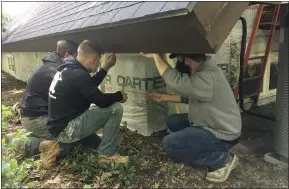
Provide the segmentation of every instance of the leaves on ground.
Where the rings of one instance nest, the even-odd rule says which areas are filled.
[[[238,188],[243,187],[250,188],[257,187],[288,188],[288,171],[282,167],[281,168],[264,162],[261,157],[253,152],[243,153],[238,154],[240,157],[240,165],[231,175],[227,182],[220,184],[213,184],[205,181],[205,169],[195,166],[184,164],[172,158],[168,157],[162,148],[161,137],[157,136],[145,137],[121,127],[121,133],[122,139],[119,143],[118,151],[123,155],[130,155],[130,163],[126,165],[112,164],[102,166],[98,164],[98,154],[92,150],[85,150],[80,147],[76,147],[74,151],[64,159],[60,159],[60,162],[57,168],[47,171],[41,168],[40,161],[36,161],[28,159],[13,159],[8,163],[2,160],[2,187],[4,187],[3,181],[8,179],[12,180],[10,184],[20,183],[23,188],[102,188],[106,187],[113,188],[125,188],[130,187],[141,188],[218,188],[231,187]],[[21,100],[22,94],[14,91],[24,91],[25,85],[21,82],[2,72],[2,102],[6,107],[11,106]],[[17,116],[11,116],[11,119],[7,119],[7,125],[1,124],[3,137],[3,127],[8,132],[20,130],[22,125],[17,124]],[[9,177],[3,177],[3,169],[12,169],[12,171]]]

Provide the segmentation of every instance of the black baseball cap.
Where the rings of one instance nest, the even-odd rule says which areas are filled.
[[[207,54],[185,54],[171,53],[169,56],[170,59],[177,58],[175,57],[182,56],[187,57],[192,59],[196,61],[200,61],[205,60],[207,56],[205,55]]]

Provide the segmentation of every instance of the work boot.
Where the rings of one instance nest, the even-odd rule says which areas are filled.
[[[17,134],[17,132],[12,132],[14,133],[9,133],[5,135],[5,142],[8,143],[12,142],[12,141],[15,137]],[[25,134],[27,131],[24,129],[22,129],[22,133]],[[16,138],[18,138],[17,136]]]
[[[10,133],[6,134],[4,138],[5,138],[5,142],[8,144],[14,143],[15,145],[15,153],[18,157],[18,155],[23,155],[23,151],[21,150],[22,148],[20,147],[21,143],[24,143],[23,141],[21,142],[21,139],[18,137],[16,137],[17,133],[15,131],[14,133]]]
[[[112,162],[116,163],[125,164],[129,161],[129,157],[127,156],[121,156],[118,154],[114,154],[116,155],[110,156],[100,155],[99,158],[99,163],[114,163]]]
[[[40,158],[45,169],[51,169],[55,167],[56,165],[56,158],[59,156],[60,152],[60,148],[58,142],[54,140],[46,140],[41,142],[39,148],[40,154]]]
[[[15,137],[17,133],[15,132],[11,133],[9,133],[5,135],[5,141],[8,145],[11,141],[12,143],[12,141]]]
[[[233,170],[237,167],[239,160],[239,158],[235,155],[230,156],[228,163],[224,166],[224,167],[214,171],[210,172],[207,173],[206,180],[211,181],[209,182],[220,183],[225,182],[228,178],[232,170]]]
[[[9,133],[5,135],[5,140],[7,144],[14,142],[12,143],[16,144],[16,155],[22,155],[27,158],[33,157],[38,155],[40,154],[39,149],[39,145],[44,139],[32,136],[33,135],[28,136],[28,140],[27,141],[23,141],[21,138],[16,136],[18,134],[15,132],[13,133]],[[26,133],[27,132],[24,128],[22,132],[22,133]]]

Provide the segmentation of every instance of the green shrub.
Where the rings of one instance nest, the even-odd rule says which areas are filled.
[[[23,129],[18,129],[15,137],[18,140],[12,140],[8,143],[2,138],[2,164],[1,168],[2,178],[2,188],[18,188],[22,187],[26,184],[31,187],[35,187],[36,185],[35,181],[28,183],[25,182],[29,180],[30,170],[37,172],[40,168],[40,164],[41,166],[40,160],[36,161],[33,159],[23,159],[19,150],[19,145],[24,142],[28,140],[27,136],[31,133],[23,133]],[[2,123],[1,128],[7,129],[9,127],[8,120],[13,115],[11,107],[6,107],[2,105]]]
[[[1,106],[2,114],[2,125],[1,123],[2,132],[8,131],[7,130],[9,126],[8,121],[13,115],[14,115],[11,107],[7,107],[3,105]]]

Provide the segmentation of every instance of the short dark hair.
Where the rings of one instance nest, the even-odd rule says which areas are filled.
[[[56,51],[61,58],[64,58],[66,52],[67,52],[71,55],[75,54],[76,53],[77,53],[78,44],[75,42],[71,40],[61,40],[57,42],[57,49]]]
[[[79,44],[78,44],[75,42],[71,40],[67,40],[69,48],[68,46],[68,52],[71,56],[72,55],[77,53],[77,51]]]
[[[85,41],[81,42],[78,48],[84,53],[86,54],[95,53],[103,54],[103,50],[101,46],[98,44],[94,44],[92,41],[88,40],[83,40]]]
[[[189,58],[190,58],[198,62],[200,62],[206,60],[207,57],[206,54],[181,54],[173,53],[169,55],[170,60],[171,59],[175,58],[179,56],[183,56]]]

